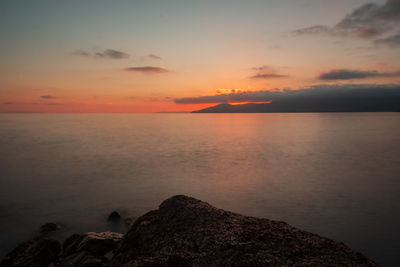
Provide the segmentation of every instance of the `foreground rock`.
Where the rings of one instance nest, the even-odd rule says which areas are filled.
[[[17,267],[46,266],[50,266],[56,262],[58,258],[58,255],[61,249],[58,241],[50,238],[45,237],[41,237],[33,240],[28,241],[24,242],[19,245],[12,251],[6,255],[5,259],[1,262],[0,267],[6,267],[13,266]]]
[[[42,266],[46,267],[55,266],[65,267],[70,266],[82,267],[131,266],[377,266],[375,263],[341,243],[291,227],[286,223],[244,216],[219,209],[199,200],[181,195],[173,197],[164,201],[157,210],[151,211],[137,219],[126,236],[113,232],[74,234],[64,241],[62,253],[59,242],[47,237],[41,237],[22,243],[6,256],[0,266],[37,267]]]
[[[243,216],[216,208],[204,202],[185,196],[175,196],[163,202],[158,210],[152,211],[138,218],[123,240],[111,263],[112,266],[340,266],[377,266],[376,264],[359,253],[352,250],[343,244],[323,237],[294,228],[285,223],[263,219]]]

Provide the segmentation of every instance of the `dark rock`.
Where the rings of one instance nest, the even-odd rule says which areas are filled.
[[[97,256],[104,256],[108,252],[116,249],[123,236],[121,233],[107,232],[97,233],[93,232],[89,232],[82,235],[75,234],[66,239],[63,245],[63,256],[68,256],[75,253],[85,251],[92,255]]]
[[[1,262],[0,266],[3,267],[16,266],[14,267],[48,266],[55,263],[58,259],[58,255],[61,249],[58,241],[50,238],[44,237],[40,237],[35,239],[24,242],[19,245],[12,251],[6,255],[5,259]]]
[[[341,243],[295,228],[283,222],[244,216],[216,208],[204,202],[185,196],[176,196],[164,201],[157,210],[151,211],[137,219],[134,224],[121,243],[120,248],[116,251],[111,263],[112,266],[256,266],[377,266],[375,263]]]
[[[45,235],[49,234],[53,232],[61,229],[61,226],[57,224],[53,223],[49,222],[51,223],[46,223],[40,227],[39,232],[41,235]]]
[[[120,214],[118,212],[114,211],[108,216],[108,221],[119,221],[121,218]]]

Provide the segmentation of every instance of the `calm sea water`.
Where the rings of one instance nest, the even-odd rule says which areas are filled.
[[[285,221],[297,227],[344,242],[384,266],[397,266],[400,247],[400,113],[327,113],[323,114],[77,114],[0,114],[0,253],[1,257],[17,243],[35,235],[39,226],[46,222],[57,222],[65,227],[58,235],[60,239],[74,232],[107,230],[106,216],[113,210],[119,210],[123,215],[135,218],[159,205],[161,201],[175,194],[186,194],[208,202],[218,207],[247,215]]]

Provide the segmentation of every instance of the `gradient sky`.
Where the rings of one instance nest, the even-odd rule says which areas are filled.
[[[189,111],[216,105],[198,100],[225,94],[253,94],[259,91],[298,90],[323,85],[366,85],[371,84],[400,85],[400,0],[262,0],[238,1],[232,0],[166,1],[115,1],[99,0],[53,1],[3,0],[0,4],[0,112],[162,112]]]

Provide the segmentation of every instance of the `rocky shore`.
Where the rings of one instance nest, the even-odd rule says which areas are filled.
[[[126,235],[111,232],[75,234],[66,239],[62,244],[44,234],[34,239],[22,243],[9,253],[1,263],[0,267],[11,266],[58,266],[62,267],[71,266],[91,267],[96,266],[378,266],[374,262],[343,244],[324,237],[297,229],[283,222],[245,216],[222,210],[196,199],[181,195],[170,198],[162,202],[158,210],[150,211],[136,220]],[[49,223],[40,228],[44,233],[57,230],[57,225]],[[112,220],[119,220],[118,214],[112,213],[108,219]]]

